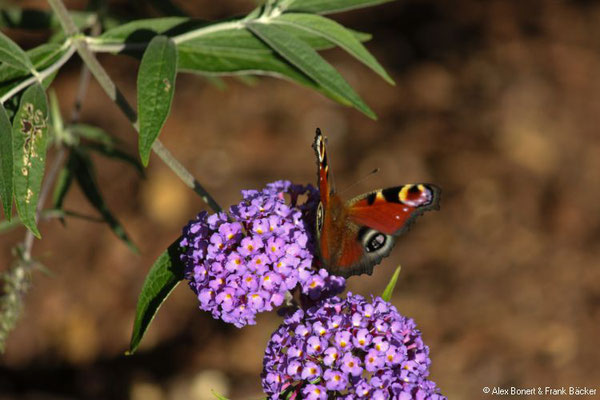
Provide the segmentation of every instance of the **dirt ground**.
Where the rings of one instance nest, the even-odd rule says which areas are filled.
[[[178,76],[172,113],[161,135],[164,144],[186,165],[223,206],[237,203],[242,189],[257,188],[278,179],[315,183],[315,157],[310,145],[317,125],[329,136],[330,161],[339,189],[350,186],[377,166],[381,171],[343,192],[348,197],[376,188],[412,182],[431,182],[443,187],[441,210],[422,217],[372,275],[350,278],[349,290],[362,294],[380,294],[398,263],[403,267],[392,302],[400,312],[415,319],[432,354],[431,377],[449,399],[485,399],[483,387],[600,387],[600,139],[600,3],[592,1],[402,1],[334,16],[340,23],[375,35],[368,46],[397,83],[390,86],[339,50],[324,53],[380,117],[376,122],[289,82],[264,77],[251,86],[228,78],[224,90],[195,75]],[[206,206],[153,155],[145,179],[117,162],[95,158],[99,180],[108,203],[142,251],[135,255],[103,225],[70,218],[66,227],[53,220],[41,225],[43,240],[35,243],[34,253],[51,271],[51,275],[35,273],[22,317],[0,360],[0,399],[146,399],[150,400],[209,399],[211,388],[238,400],[259,399],[262,353],[270,335],[280,320],[275,313],[260,316],[257,325],[240,329],[216,321],[198,309],[194,295],[184,284],[177,288],[160,311],[138,353],[125,358],[139,289],[153,260],[179,235],[184,224]],[[84,104],[82,121],[98,125],[122,139],[131,153],[136,153],[137,138],[128,122],[94,82]],[[249,10],[251,1],[180,2],[182,6],[197,18],[221,18]],[[101,61],[133,103],[138,62],[122,56],[102,56]],[[80,63],[73,60],[53,84],[66,116],[74,100]],[[24,230],[16,230],[0,238],[0,269],[11,264],[11,248],[23,238]],[[65,200],[68,209],[93,214],[81,193],[74,189]],[[35,45],[38,35],[24,36],[23,46]],[[127,4],[114,4],[127,12]]]

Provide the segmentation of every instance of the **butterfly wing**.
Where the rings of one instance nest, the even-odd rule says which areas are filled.
[[[406,230],[414,221],[417,216],[421,215],[426,211],[439,208],[440,189],[436,186],[431,184],[409,184],[375,191],[362,195],[350,200],[347,204],[349,218],[354,222],[388,235],[398,236]]]
[[[357,197],[344,204],[329,181],[329,167],[325,140],[318,127],[313,145],[317,158],[318,174],[318,185],[320,193],[320,202],[317,209],[315,227],[319,257],[323,265],[329,272],[346,277],[365,273],[372,274],[373,267],[391,252],[397,237],[410,226],[416,217],[426,211],[438,208],[440,190],[436,186],[428,184],[405,185],[371,192]]]
[[[410,184],[371,192],[357,197],[346,203],[345,208],[346,217],[342,235],[339,239],[340,246],[339,253],[335,266],[330,268],[332,272],[346,277],[351,275],[364,273],[371,274],[374,266],[380,263],[383,258],[389,255],[396,241],[397,237],[408,229],[417,217],[427,211],[439,208],[440,188],[430,184]]]

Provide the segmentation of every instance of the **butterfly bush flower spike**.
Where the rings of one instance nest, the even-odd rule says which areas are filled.
[[[317,191],[311,186],[292,185],[290,181],[278,181],[267,185],[263,190],[242,190],[243,201],[229,209],[229,216],[223,212],[211,215],[203,211],[184,228],[180,244],[183,249],[181,258],[185,266],[185,275],[198,298],[201,309],[212,313],[213,317],[240,327],[255,323],[256,314],[281,306],[285,301],[286,293],[298,288],[305,297],[313,301],[339,293],[344,290],[345,280],[326,271],[313,269],[313,244],[307,223],[318,202]],[[299,195],[307,195],[306,203],[298,204]],[[291,200],[289,205],[285,200],[286,193]]]
[[[434,383],[427,379],[430,365],[429,350],[422,340],[421,335],[413,320],[400,315],[394,306],[378,297],[369,302],[361,296],[349,293],[345,300],[335,297],[329,298],[306,310],[299,309],[285,319],[283,323],[273,334],[265,352],[262,386],[269,399],[290,398],[319,399],[354,399],[445,400]]]

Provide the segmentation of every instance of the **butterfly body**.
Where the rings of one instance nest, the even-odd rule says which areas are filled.
[[[314,144],[318,167],[318,183],[320,194],[320,203],[317,210],[316,225],[317,246],[322,265],[332,273],[346,277],[365,273],[372,274],[374,266],[390,253],[398,236],[409,228],[416,217],[429,210],[439,208],[440,189],[430,184],[411,184],[376,190],[359,196],[344,202],[329,182],[329,168],[325,140],[318,128]]]

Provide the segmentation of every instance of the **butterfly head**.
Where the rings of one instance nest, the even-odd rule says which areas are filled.
[[[327,165],[326,150],[326,142],[325,138],[322,134],[320,128],[317,128],[313,146],[317,156],[317,161],[319,165]]]

